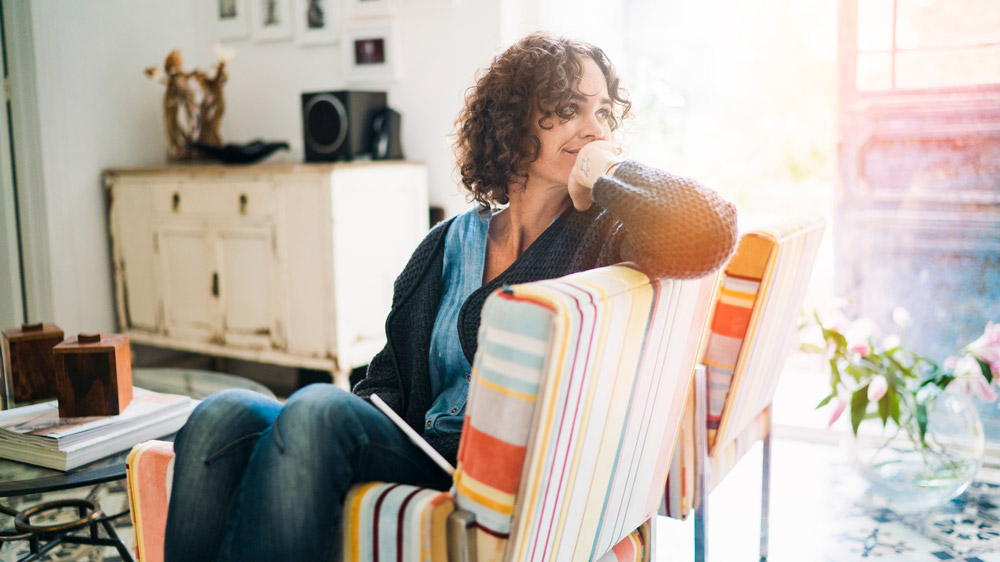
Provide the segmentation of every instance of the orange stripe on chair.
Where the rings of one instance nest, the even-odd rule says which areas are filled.
[[[717,304],[715,315],[712,324],[712,332],[735,338],[742,338],[745,333],[751,317],[752,309],[747,307],[735,306],[721,302]]]
[[[463,471],[467,474],[482,482],[489,482],[492,487],[509,494],[516,494],[520,478],[520,470],[523,465],[525,454],[525,448],[510,444],[478,430],[471,424],[465,425],[462,441],[464,446],[475,449],[480,452],[476,455],[467,455],[463,460]]]

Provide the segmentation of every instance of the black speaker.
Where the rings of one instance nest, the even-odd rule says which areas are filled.
[[[319,162],[341,160],[352,160],[358,157],[368,155],[372,147],[372,127],[375,116],[386,106],[386,92],[354,91],[309,92],[302,94],[303,132],[305,151],[305,161],[310,162]]]
[[[390,108],[385,108],[375,115],[372,126],[372,143],[371,152],[373,160],[403,159],[400,136],[401,132],[401,117],[398,112]]]

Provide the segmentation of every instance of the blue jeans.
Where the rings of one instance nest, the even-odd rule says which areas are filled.
[[[303,388],[291,396],[285,404],[246,390],[229,390],[207,398],[194,411],[175,439],[176,458],[165,540],[165,562],[283,560],[333,561],[340,544],[342,506],[348,489],[357,482],[384,481],[447,489],[452,481],[383,414],[368,402],[330,384],[316,384]]]

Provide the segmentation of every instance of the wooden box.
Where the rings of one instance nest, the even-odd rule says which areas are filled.
[[[4,408],[45,400],[50,400],[56,396],[56,363],[53,351],[54,346],[63,341],[64,333],[56,324],[26,323],[19,327],[3,331],[3,357],[4,367],[3,388]]]
[[[57,393],[60,417],[72,417],[118,415],[132,400],[132,384],[130,351],[128,335],[120,334],[81,333],[77,336],[69,337],[53,349],[56,357],[57,371]]]

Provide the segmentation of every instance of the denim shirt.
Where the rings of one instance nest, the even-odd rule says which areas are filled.
[[[432,395],[436,398],[425,416],[424,436],[437,436],[461,433],[468,392],[471,368],[461,346],[457,326],[460,310],[470,294],[482,286],[488,228],[491,214],[478,208],[458,216],[448,231],[444,248],[442,276],[442,297],[433,328],[429,353],[429,371]]]

